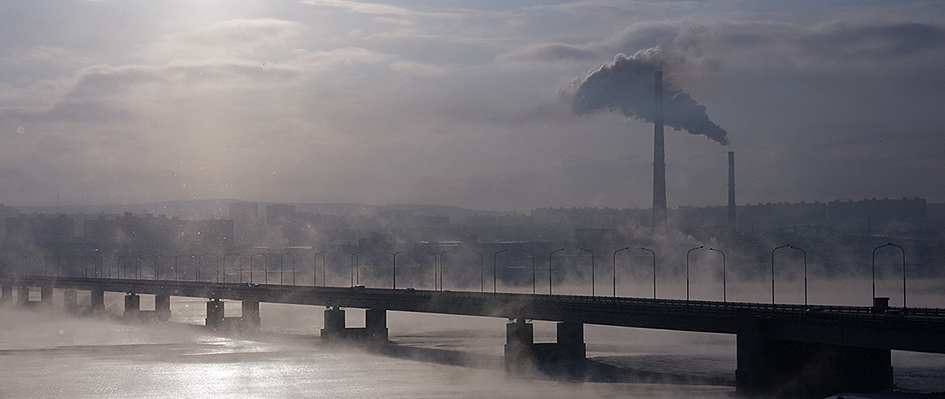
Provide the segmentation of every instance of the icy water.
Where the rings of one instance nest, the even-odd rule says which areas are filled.
[[[0,398],[169,398],[277,398],[300,397],[325,398],[679,398],[734,398],[735,342],[734,336],[586,326],[587,356],[598,363],[599,371],[588,381],[578,381],[564,372],[557,378],[510,378],[505,375],[501,364],[506,319],[429,315],[389,312],[390,339],[395,343],[378,354],[364,349],[323,345],[317,338],[323,308],[319,307],[261,304],[262,330],[251,335],[220,335],[199,327],[205,314],[205,300],[175,297],[172,301],[173,316],[170,324],[125,323],[108,317],[75,317],[56,310],[18,310],[7,306],[0,309]],[[945,360],[944,356],[895,352],[896,381],[904,388],[916,390],[945,390]],[[536,342],[554,341],[554,324],[536,322]],[[111,314],[120,314],[121,294],[108,294],[106,300]],[[348,326],[364,325],[362,312],[348,310]],[[227,314],[239,313],[238,302],[228,305]],[[148,309],[152,299],[142,296],[142,309]]]

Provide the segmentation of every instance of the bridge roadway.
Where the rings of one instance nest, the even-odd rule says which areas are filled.
[[[351,287],[323,287],[182,281],[85,278],[62,278],[38,276],[5,277],[4,285],[51,286],[55,288],[195,297],[216,299],[390,310],[397,311],[495,317],[712,333],[737,334],[744,329],[747,320],[762,322],[767,339],[842,346],[938,353],[945,353],[945,309],[910,308],[885,314],[875,313],[871,307],[774,304],[588,296],[440,291]]]

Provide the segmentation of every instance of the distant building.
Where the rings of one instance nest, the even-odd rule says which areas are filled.
[[[75,223],[73,219],[61,214],[51,217],[44,214],[25,215],[21,213],[18,217],[5,218],[5,231],[7,241],[23,245],[34,244],[45,246],[60,242],[69,241],[74,237]]]
[[[878,200],[874,198],[857,201],[833,201],[828,204],[828,214],[830,222],[833,227],[848,230],[868,230],[892,228],[903,223],[913,223],[925,219],[926,215],[926,200],[918,197],[905,197],[901,199],[891,199],[885,198]]]
[[[266,223],[270,225],[285,225],[295,220],[296,214],[296,209],[294,205],[282,204],[272,204],[266,206]]]

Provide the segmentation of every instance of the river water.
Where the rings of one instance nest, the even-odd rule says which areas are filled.
[[[322,322],[322,307],[261,304],[262,329],[252,334],[217,334],[200,327],[205,316],[205,299],[173,297],[171,323],[127,323],[108,316],[82,317],[63,314],[58,305],[42,311],[0,307],[0,398],[171,398],[275,398],[298,397],[325,398],[617,398],[731,398],[734,390],[735,344],[734,336],[591,326],[586,326],[587,356],[598,364],[593,374],[557,373],[555,377],[514,378],[506,376],[501,365],[506,319],[388,312],[391,345],[379,353],[366,349],[323,344],[316,338]],[[945,356],[894,352],[894,367],[900,388],[919,391],[945,390]],[[553,323],[535,322],[536,342],[553,342],[555,332]],[[107,294],[108,313],[118,316],[122,302],[121,294]],[[348,326],[363,325],[363,312],[348,310]],[[240,308],[236,302],[228,304],[227,316],[237,316]],[[142,309],[148,309],[152,299],[142,295]]]

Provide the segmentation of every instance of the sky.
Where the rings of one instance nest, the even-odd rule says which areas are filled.
[[[629,61],[654,60],[673,99],[685,98],[725,135],[666,127],[667,201],[670,207],[727,204],[727,152],[735,151],[738,204],[916,196],[945,203],[945,3],[938,1],[577,1],[573,2],[406,0],[379,3],[331,0],[82,1],[38,0],[6,3],[0,16],[0,203],[14,205],[68,205],[141,203],[170,200],[217,199],[288,202],[450,205],[482,210],[525,211],[540,207],[650,207],[652,191],[653,125],[642,115],[618,104],[633,85],[652,85],[652,75],[619,74],[614,83],[597,84],[593,99],[604,101],[588,107],[586,82]]]

